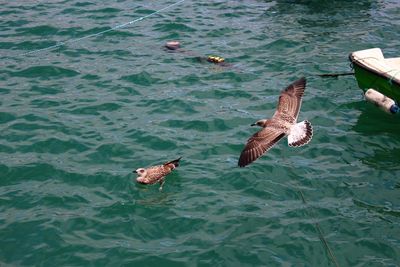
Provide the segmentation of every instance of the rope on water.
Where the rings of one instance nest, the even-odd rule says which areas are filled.
[[[315,76],[318,76],[324,78],[336,78],[340,76],[356,75],[355,74],[353,64],[354,63],[350,63],[350,68],[354,71],[350,72],[335,73],[321,74],[315,74]]]
[[[394,79],[397,79],[396,75],[397,76],[400,72],[400,70],[395,70],[395,73],[393,75],[391,74],[390,73],[391,77],[388,82],[390,83],[388,84],[392,84]],[[393,70],[389,71],[390,72]]]
[[[75,43],[80,41],[86,39],[104,34],[108,32],[123,28],[129,25],[133,24],[149,17],[155,15],[172,7],[180,4],[186,0],[181,0],[177,2],[176,2],[149,14],[128,22],[121,24],[120,24],[109,29],[105,30],[92,34],[88,35],[75,39],[70,39],[45,48],[35,50],[23,53],[18,56],[24,56],[32,54],[36,54],[42,52],[52,50],[58,48],[67,44]]]
[[[339,76],[343,76],[354,75],[354,72],[346,72],[344,73],[336,73],[322,74],[318,74],[316,75],[323,78],[327,78],[331,77],[335,78]]]
[[[326,239],[325,238],[321,229],[318,222],[315,222],[315,227],[318,233],[320,239],[323,243],[327,252],[335,266],[338,267],[339,267],[339,265]],[[301,189],[298,189],[303,203],[306,205],[308,204],[305,199],[303,192],[302,193]],[[310,216],[311,216],[313,220],[315,220],[314,216],[313,216],[310,211]]]

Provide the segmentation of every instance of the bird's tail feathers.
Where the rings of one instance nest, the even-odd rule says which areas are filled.
[[[302,146],[308,143],[309,143],[312,138],[313,134],[313,130],[310,122],[306,120],[293,125],[288,136],[288,145],[292,147],[297,147]]]
[[[179,162],[182,157],[179,157],[179,158],[168,162],[163,165],[166,165],[173,164],[175,168],[179,166]]]

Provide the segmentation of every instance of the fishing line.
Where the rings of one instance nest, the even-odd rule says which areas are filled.
[[[327,252],[335,266],[338,267],[339,267],[339,265],[326,239],[325,238],[321,229],[318,222],[315,222],[315,226],[316,229],[318,233],[320,239],[323,243]],[[304,195],[301,189],[299,188],[298,190],[300,194],[303,204],[308,205],[308,204],[305,199]],[[315,219],[311,211],[309,211],[311,218],[315,221]]]
[[[172,7],[180,4],[186,0],[181,0],[177,2],[176,2],[149,14],[128,22],[121,24],[120,24],[109,29],[105,30],[92,34],[87,35],[76,39],[70,39],[65,41],[59,42],[57,44],[47,47],[40,49],[35,50],[20,54],[19,56],[24,56],[52,50],[58,48],[67,44],[75,43],[85,39],[91,38],[97,36],[119,29],[123,28],[145,19],[151,16],[153,16],[166,10]]]
[[[321,241],[324,245],[329,257],[335,266],[335,267],[339,267],[339,265],[335,256],[326,239],[325,238],[321,228],[320,228],[319,224],[316,220],[313,212],[312,211],[312,207],[305,210],[309,213],[308,214],[314,222],[315,228]],[[299,186],[292,185],[288,184],[278,183],[271,182],[277,185],[285,187],[295,191],[298,191],[300,195],[302,201],[304,205],[308,206],[308,202],[306,200],[302,191]]]

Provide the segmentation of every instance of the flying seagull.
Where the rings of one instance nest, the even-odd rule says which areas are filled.
[[[281,139],[286,136],[288,137],[288,145],[292,147],[298,147],[309,143],[312,138],[313,130],[310,122],[306,120],[297,123],[297,120],[306,84],[306,80],[304,77],[289,85],[288,87],[281,92],[278,103],[277,109],[271,119],[265,119],[259,120],[250,126],[260,126],[262,129],[249,138],[240,156],[238,163],[238,167],[244,167],[260,157],[277,143]]]
[[[136,179],[137,182],[143,184],[153,184],[159,182],[160,186],[159,190],[161,191],[163,186],[165,182],[165,176],[166,176],[172,172],[175,168],[179,166],[179,162],[181,158],[180,156],[179,158],[172,161],[167,162],[162,165],[147,167],[149,168],[139,168],[134,171],[139,175]]]

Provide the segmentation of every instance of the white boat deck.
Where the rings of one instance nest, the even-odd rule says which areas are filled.
[[[370,49],[353,52],[352,55],[355,60],[369,68],[374,70],[380,73],[385,74],[392,80],[396,80],[396,81],[400,82],[400,57],[394,58],[384,58],[383,54],[380,48],[373,48]]]

